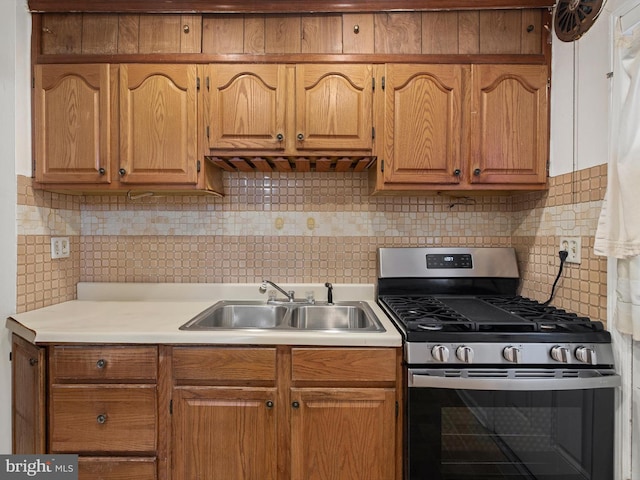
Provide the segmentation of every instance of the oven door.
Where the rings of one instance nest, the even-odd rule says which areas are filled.
[[[406,476],[407,480],[478,480],[501,479],[572,480],[609,480],[613,479],[614,389],[620,385],[620,377],[610,370],[480,369],[408,369],[408,380]]]

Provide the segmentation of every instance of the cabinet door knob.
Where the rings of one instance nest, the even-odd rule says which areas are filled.
[[[187,34],[190,32],[190,26],[188,24],[184,24],[186,25],[183,25],[183,31],[186,35]]]
[[[300,132],[297,136],[297,138],[299,141],[303,141],[304,139],[304,135],[301,133]]]
[[[292,403],[292,407],[296,409],[299,408],[300,405],[299,402],[295,401],[293,402]]]
[[[104,167],[100,167],[98,171],[100,175],[105,175],[106,171]]]
[[[459,169],[455,169],[453,173],[454,173],[455,176],[460,176],[461,172],[461,170]]]
[[[284,137],[285,136],[281,133],[279,133],[276,135],[276,139],[280,142],[283,141]]]
[[[120,168],[118,172],[120,176],[124,176],[127,173],[125,169],[124,168]]]
[[[481,172],[482,171],[478,168],[476,168],[473,172],[474,176],[479,176]]]
[[[106,361],[103,359],[99,359],[96,363],[96,367],[100,369],[103,369],[106,365]]]
[[[35,358],[31,358],[29,359],[29,363],[31,366],[35,366],[38,362],[39,361]]]
[[[265,404],[267,408],[273,408],[274,404],[274,402],[270,400],[268,401],[266,401]]]
[[[107,418],[106,414],[99,414],[96,419],[97,423],[100,424],[105,424],[107,420]]]

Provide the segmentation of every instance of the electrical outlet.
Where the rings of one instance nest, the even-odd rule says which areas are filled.
[[[581,237],[560,237],[560,251],[567,251],[568,255],[565,261],[568,263],[572,263],[581,264]]]
[[[70,253],[70,248],[69,237],[51,237],[51,258],[54,259],[61,258],[65,258],[69,257]]]

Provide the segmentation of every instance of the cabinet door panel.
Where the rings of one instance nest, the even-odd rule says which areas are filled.
[[[548,125],[547,70],[546,66],[526,65],[478,65],[472,67],[472,82],[471,151],[471,183],[520,183],[541,184],[546,181],[546,169],[548,154]]]
[[[314,149],[337,150],[345,149],[360,150],[372,149],[372,65],[316,65],[311,64],[296,66],[296,149]]]
[[[34,137],[36,165],[35,174],[36,181],[42,183],[109,183],[110,142],[109,137],[111,116],[110,65],[35,65],[34,111]]]
[[[285,148],[284,138],[277,137],[285,134],[285,122],[286,100],[285,94],[286,70],[285,65],[228,65],[210,65],[209,70],[211,90],[208,95],[210,103],[208,118],[209,133],[209,147],[213,149],[257,149],[280,150]]]
[[[271,480],[276,478],[276,407],[266,403],[277,401],[275,388],[187,387],[179,387],[174,390],[173,403],[173,478],[184,479],[229,480]]]
[[[291,458],[292,466],[291,479],[296,480],[363,480],[378,479],[393,480],[395,476],[395,389],[327,389],[295,388],[291,390],[291,403],[299,405],[291,411]]]
[[[391,183],[428,184],[459,184],[463,168],[461,164],[462,120],[462,83],[463,67],[458,65],[388,65],[387,70],[385,92],[385,159],[384,181]]]
[[[12,389],[12,453],[17,454],[32,454],[45,453],[46,449],[45,394],[45,350],[34,345],[13,334],[12,341]]]
[[[120,166],[123,170],[120,174],[120,181],[124,183],[171,184],[195,184],[197,180],[197,134],[196,65],[120,65]]]

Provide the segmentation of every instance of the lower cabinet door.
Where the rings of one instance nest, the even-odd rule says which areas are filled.
[[[141,458],[133,457],[80,457],[78,464],[78,480],[156,480],[157,476],[157,462],[155,457],[145,457]]]
[[[291,480],[369,480],[376,479],[393,480],[395,476],[395,427],[396,417],[395,400],[396,390],[391,388],[292,388],[291,393]]]
[[[276,388],[226,387],[177,387],[173,394],[172,437],[172,478],[178,480],[272,480],[276,478],[277,465],[276,434]]]

